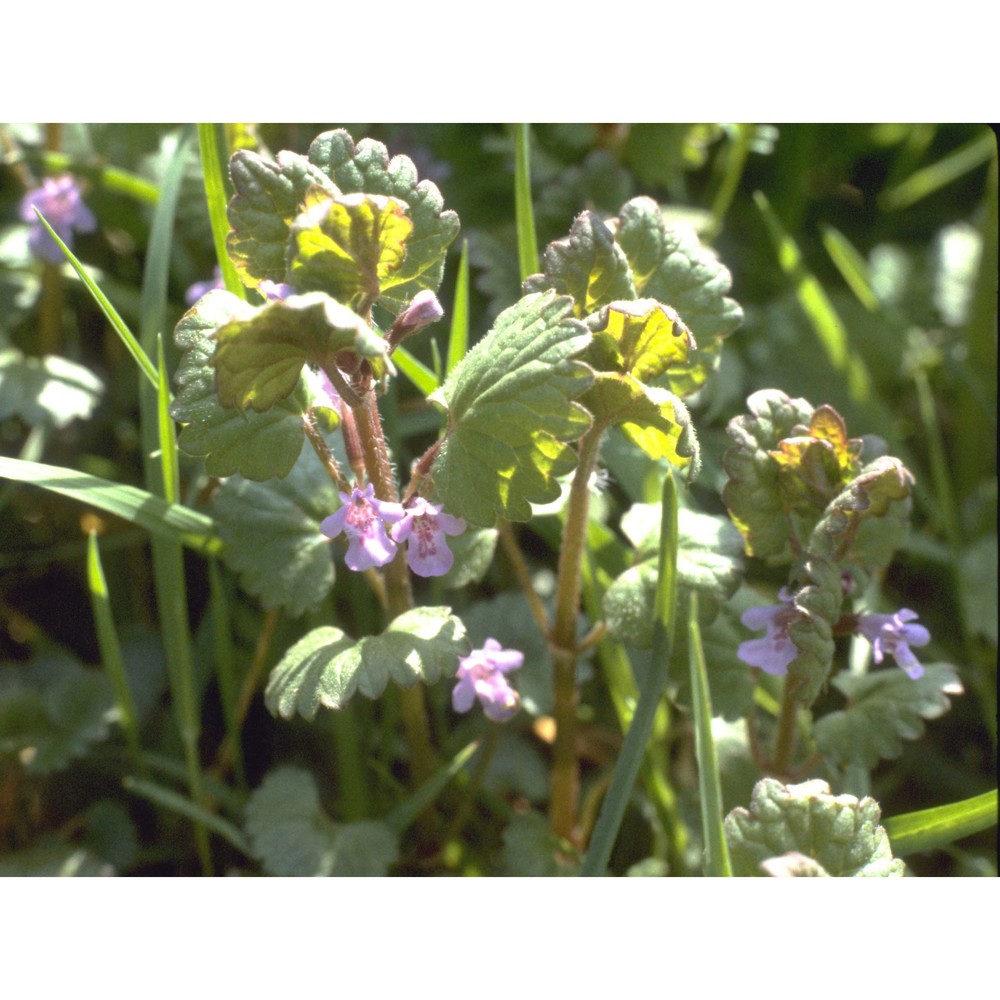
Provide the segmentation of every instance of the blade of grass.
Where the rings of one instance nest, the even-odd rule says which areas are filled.
[[[36,215],[62,250],[71,265],[123,343],[138,365],[143,374],[154,388],[158,386],[158,378],[156,368],[137,340],[109,301],[86,271],[84,267],[52,228],[39,210],[35,208]]]
[[[87,556],[87,578],[95,624],[95,629],[101,658],[113,688],[121,725],[135,766],[143,771],[138,720],[134,702],[128,682],[119,639],[112,615],[108,588],[101,561],[96,532],[89,533]]]
[[[70,171],[98,184],[110,192],[121,194],[143,203],[155,204],[160,196],[157,185],[140,176],[118,167],[93,165],[64,153],[45,151],[41,158],[46,173],[54,174],[66,171]]]
[[[997,138],[987,126],[983,126],[984,132],[935,163],[921,169],[894,187],[882,192],[877,199],[878,208],[886,212],[907,208],[989,161],[997,153]]]
[[[943,847],[957,840],[991,828],[998,823],[998,791],[994,790],[959,802],[889,818],[883,823],[891,842],[894,856],[902,856]]]
[[[676,485],[672,474],[668,471],[663,483],[658,575],[655,605],[656,617],[650,666],[641,688],[633,719],[626,736],[580,872],[581,876],[599,876],[604,874],[653,727],[659,702],[666,685],[669,664],[673,649],[676,609],[678,522]]]
[[[154,536],[151,540],[154,585],[175,717],[184,753],[190,796],[201,812],[207,811],[198,745],[201,731],[200,709],[194,673],[182,548],[177,542]],[[167,292],[174,220],[187,152],[193,138],[193,129],[185,129],[175,139],[173,152],[162,183],[161,196],[153,216],[145,264],[140,302],[141,343],[147,354],[152,354],[166,322]],[[155,392],[141,382],[139,386],[140,424],[146,488],[167,497],[174,486],[167,469],[176,458],[174,428],[162,404],[161,380],[159,372]],[[207,827],[202,818],[193,816],[195,840],[203,873],[212,874],[212,862]]]
[[[440,384],[434,372],[402,347],[397,347],[393,352],[392,356],[394,362],[399,369],[416,387],[425,397],[437,389]]]
[[[793,282],[796,296],[833,368],[845,378],[850,396],[855,402],[866,404],[872,397],[872,382],[866,366],[857,353],[851,351],[846,329],[819,281],[807,268],[800,250],[791,235],[784,227],[763,192],[756,191],[753,196],[773,243],[782,270]]]
[[[469,273],[468,240],[463,240],[462,249],[456,281],[455,292],[445,368],[445,375],[449,374],[467,353],[469,334]]]
[[[728,144],[724,172],[711,206],[711,218],[705,236],[711,240],[721,232],[724,220],[735,196],[746,164],[754,129],[753,124],[740,124],[735,126],[736,138]]]
[[[164,496],[168,503],[178,503],[180,490],[179,463],[174,423],[169,413],[171,398],[164,356],[162,335],[157,334],[158,379],[157,410],[158,437]]]
[[[208,566],[209,590],[213,632],[213,650],[228,744],[232,748],[233,762],[238,783],[245,790],[247,786],[241,734],[241,723],[237,715],[238,689],[234,659],[228,597],[219,565],[217,560],[209,560]]]
[[[698,617],[698,592],[693,590],[689,598],[689,663],[698,768],[702,825],[706,856],[705,875],[717,877],[732,877],[732,870],[723,825],[723,806],[718,761],[711,729],[712,715],[709,683]]]
[[[526,123],[520,123],[514,126],[515,136],[515,206],[519,267],[522,281],[539,270],[536,235],[531,194],[530,155],[530,126]]]
[[[226,209],[228,199],[226,165],[228,159],[224,126],[212,123],[199,123],[198,132],[203,176],[216,256],[222,273],[225,289],[246,300],[246,289],[238,275],[226,249],[229,224]]]
[[[201,828],[211,830],[249,858],[254,858],[251,848],[241,832],[235,825],[174,791],[150,781],[130,776],[123,778],[123,784],[127,791],[191,820],[196,829]]]
[[[467,763],[479,746],[479,741],[474,741],[465,747],[450,761],[438,770],[426,781],[400,802],[385,816],[384,821],[395,833],[402,834],[428,806],[432,804],[451,780]]]
[[[215,535],[214,523],[210,517],[179,504],[171,504],[159,497],[133,486],[117,483],[70,469],[0,456],[0,477],[33,485],[97,508],[143,528],[153,534],[185,545],[204,555],[216,555],[222,551],[222,543]]]
[[[836,267],[861,304],[870,312],[875,313],[880,311],[881,305],[871,285],[868,266],[863,257],[844,235],[833,227],[825,224],[821,226],[823,244]]]

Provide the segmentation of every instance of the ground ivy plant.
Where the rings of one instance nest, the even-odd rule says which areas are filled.
[[[182,426],[178,444],[217,481],[211,506],[228,562],[264,607],[299,616],[322,605],[341,574],[357,574],[379,608],[384,625],[373,634],[351,635],[334,619],[315,625],[285,651],[266,682],[265,705],[284,720],[342,709],[357,693],[379,699],[391,682],[400,688],[400,723],[408,741],[414,788],[431,781],[442,765],[422,687],[450,678],[455,712],[481,707],[490,724],[512,719],[522,705],[516,679],[529,651],[504,643],[502,619],[477,636],[441,597],[443,586],[467,586],[486,574],[499,540],[524,593],[520,613],[532,619],[541,637],[537,657],[551,660],[551,684],[539,697],[552,724],[548,827],[520,818],[510,827],[509,854],[529,829],[560,854],[559,869],[572,872],[589,832],[580,793],[581,676],[598,646],[623,651],[638,677],[654,646],[664,541],[658,504],[635,504],[615,527],[594,512],[595,488],[610,443],[687,482],[700,472],[699,441],[685,401],[703,389],[717,369],[723,342],[742,322],[728,270],[689,228],[668,223],[656,201],[633,197],[611,218],[585,211],[543,254],[540,273],[525,277],[521,295],[473,346],[423,389],[437,416],[437,432],[409,468],[400,468],[386,418],[402,370],[413,370],[406,343],[444,316],[437,295],[460,221],[408,158],[339,130],[318,135],[305,154],[237,151],[230,162],[228,269],[243,284],[207,290],[177,324],[173,339],[182,353],[170,415]],[[673,545],[678,598],[695,609],[693,631],[677,630],[677,650],[710,650],[709,680],[722,716],[746,717],[753,756],[767,778],[725,824],[735,872],[742,874],[899,875],[873,801],[833,795],[822,782],[793,783],[816,770],[830,777],[892,755],[961,690],[952,666],[916,659],[930,638],[912,610],[869,608],[864,601],[906,531],[913,476],[872,439],[851,438],[837,411],[771,390],[754,394],[730,425],[722,498],[731,520],[683,504]],[[288,768],[273,772],[251,800],[248,831],[255,851],[274,874],[386,870],[398,855],[398,827],[372,821],[337,827],[321,811],[312,777]],[[539,589],[514,527],[556,512],[558,563],[552,587]],[[746,556],[766,562],[783,578],[777,593],[757,604],[741,584]],[[892,659],[902,670],[844,669],[850,638],[870,644],[876,664]],[[691,704],[690,678],[674,657],[669,691],[679,704]],[[609,674],[609,689],[628,703],[634,679]],[[811,708],[833,688],[843,701],[814,718]],[[271,808],[287,812],[281,832],[268,819]],[[612,542],[625,556],[604,557]],[[760,719],[761,698],[775,709]]]

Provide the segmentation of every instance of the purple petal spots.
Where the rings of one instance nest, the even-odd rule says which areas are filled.
[[[467,529],[464,520],[443,512],[442,505],[433,505],[418,496],[405,511],[403,519],[393,527],[391,534],[396,543],[406,543],[407,564],[413,573],[422,577],[443,576],[451,568],[454,558],[446,542],[445,535],[459,535]]]
[[[457,674],[458,682],[452,693],[452,705],[457,712],[468,712],[478,697],[487,718],[496,722],[505,722],[515,714],[519,705],[519,696],[506,680],[505,673],[522,667],[525,655],[518,650],[504,650],[496,639],[488,638],[481,649],[473,650],[468,656],[460,657]]]
[[[81,192],[74,178],[69,174],[54,178],[45,178],[41,186],[27,193],[22,200],[20,207],[20,218],[31,225],[29,236],[29,248],[34,256],[52,263],[60,263],[65,259],[62,251],[49,234],[36,215],[34,209],[38,209],[67,247],[72,248],[74,232],[93,232],[97,224],[94,215],[82,200]]]
[[[915,680],[924,674],[924,669],[912,652],[910,646],[924,646],[930,642],[930,632],[921,625],[906,624],[919,618],[914,611],[904,608],[893,614],[872,614],[859,616],[858,625],[859,632],[872,643],[874,660],[879,665],[887,655],[891,655],[908,676]]]
[[[753,607],[746,610],[741,617],[742,624],[752,630],[766,629],[765,637],[743,642],[738,647],[737,656],[749,665],[776,675],[786,675],[789,664],[798,656],[798,650],[788,635],[788,628],[796,614],[791,594],[785,587],[778,594],[781,604]]]
[[[402,506],[397,503],[382,501],[374,497],[374,487],[370,482],[363,490],[355,487],[351,495],[339,493],[343,506],[320,524],[320,531],[328,537],[333,538],[344,532],[349,540],[345,561],[349,569],[359,571],[385,565],[392,560],[396,552],[396,543],[386,534],[386,527],[402,519],[404,515]]]

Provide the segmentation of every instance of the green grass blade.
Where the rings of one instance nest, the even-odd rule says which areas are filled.
[[[95,166],[64,153],[45,151],[42,155],[42,160],[46,173],[54,174],[66,171],[70,171],[95,183],[110,192],[121,194],[143,203],[155,204],[160,196],[157,185],[138,175],[114,166]]]
[[[667,681],[668,668],[673,649],[676,613],[678,522],[676,485],[672,474],[667,472],[663,486],[658,576],[656,596],[656,618],[650,667],[642,685],[631,725],[627,733],[580,872],[581,876],[599,876],[605,873],[624,813],[643,760],[644,752],[654,725],[657,709]]]
[[[935,163],[921,169],[894,187],[881,193],[877,201],[879,208],[886,212],[907,208],[989,161],[997,152],[997,140],[991,129],[985,126],[983,133]]]
[[[249,858],[254,857],[250,846],[239,829],[234,824],[170,789],[147,780],[126,776],[123,780],[123,785],[129,792],[189,819],[198,827],[207,828],[218,835]]]
[[[784,227],[762,192],[756,191],[753,196],[774,245],[781,270],[793,281],[796,296],[833,368],[845,378],[850,396],[857,403],[866,403],[872,398],[872,382],[866,366],[856,352],[851,352],[846,329],[818,279],[807,268],[800,250],[790,233]]]
[[[226,243],[229,230],[229,224],[226,209],[228,199],[227,178],[227,166],[228,159],[224,126],[212,123],[199,123],[198,130],[203,176],[216,256],[222,272],[225,289],[246,300],[246,289],[239,277],[226,250]]]
[[[169,413],[171,397],[165,363],[162,336],[157,336],[158,366],[157,422],[164,497],[170,503],[178,502],[180,493],[179,462],[174,421]]]
[[[393,361],[399,369],[417,388],[425,396],[429,395],[439,387],[440,383],[435,373],[411,354],[404,347],[397,347],[393,353]]]
[[[223,715],[229,744],[232,748],[234,765],[238,783],[241,788],[246,788],[246,776],[241,734],[241,726],[237,710],[239,691],[236,675],[229,608],[229,601],[218,560],[209,560],[208,567],[209,588],[213,633],[213,649]]]
[[[468,240],[463,240],[462,249],[457,276],[445,368],[445,375],[449,374],[467,353],[469,337],[469,273]]]
[[[515,132],[515,204],[518,252],[521,280],[539,271],[537,247],[531,192],[530,157],[530,126],[526,123],[521,123],[514,126]]]
[[[154,388],[158,385],[157,371],[151,360],[110,302],[87,273],[83,266],[52,228],[39,210],[35,208],[36,214],[51,236],[62,250],[71,265],[135,361],[146,378]]]
[[[129,687],[119,639],[112,615],[108,588],[100,556],[96,532],[91,532],[88,539],[87,562],[87,577],[98,645],[102,661],[112,685],[119,714],[119,720],[126,738],[135,766],[142,768],[141,745],[137,713],[131,691]]]
[[[698,617],[698,591],[692,590],[689,601],[689,663],[698,766],[701,812],[706,858],[705,874],[709,876],[732,877],[732,871],[723,825],[723,806],[718,761],[711,729],[712,715],[708,677]]]
[[[66,468],[0,456],[0,477],[37,486],[115,515],[156,535],[185,545],[205,555],[219,554],[222,548],[221,542],[215,535],[214,521],[205,515],[179,504],[169,503],[159,497],[133,486],[121,484]]]
[[[451,780],[468,762],[479,746],[479,741],[474,741],[466,746],[449,762],[437,771],[411,794],[397,804],[385,817],[384,821],[396,834],[402,834],[428,806],[432,804]]]
[[[749,153],[755,126],[751,124],[736,124],[736,137],[727,146],[724,172],[711,206],[711,218],[706,235],[713,238],[721,232],[725,217],[736,195]]]
[[[869,311],[875,313],[880,311],[881,305],[872,287],[867,263],[859,252],[844,235],[832,226],[822,225],[823,244],[836,267],[861,304]]]
[[[994,790],[956,803],[888,818],[884,823],[896,857],[943,847],[957,840],[991,828],[998,823],[998,791]]]
[[[182,546],[176,541],[155,537],[151,539],[154,579],[160,628],[166,659],[173,705],[186,763],[191,800],[204,809],[205,800],[198,744],[201,732],[200,708],[192,653]],[[175,212],[193,130],[187,129],[177,137],[163,181],[160,198],[153,217],[141,293],[141,343],[148,354],[154,349],[165,323],[167,303],[166,299]],[[169,454],[176,461],[173,426],[162,404],[159,372],[155,393],[140,383],[140,423],[145,481],[148,490],[168,494],[175,486],[168,476]],[[212,868],[209,840],[205,824],[196,818],[194,832],[203,874],[211,874]],[[160,450],[161,437],[167,446]]]

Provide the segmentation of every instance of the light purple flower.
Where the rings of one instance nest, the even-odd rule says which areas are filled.
[[[415,333],[424,327],[441,319],[444,312],[434,292],[430,290],[423,290],[415,296],[405,310],[396,317],[387,335],[388,342],[394,348],[405,338]]]
[[[401,504],[379,500],[374,495],[374,487],[370,482],[363,491],[355,486],[351,495],[339,493],[343,506],[333,514],[322,521],[320,531],[331,539],[345,531],[349,543],[344,563],[352,570],[359,571],[389,563],[396,553],[396,544],[386,533],[386,526],[401,520],[405,516]]]
[[[417,576],[427,577],[444,575],[451,568],[454,558],[446,542],[445,535],[459,535],[466,530],[466,521],[443,512],[443,505],[434,505],[419,496],[405,510],[403,519],[392,528],[391,535],[395,542],[407,544],[406,554],[409,567]]]
[[[212,279],[194,283],[187,290],[185,294],[185,301],[189,306],[193,306],[199,299],[210,291],[224,288],[224,283],[220,266],[216,265],[214,270]]]
[[[858,628],[861,634],[872,643],[874,661],[879,665],[886,655],[891,655],[908,676],[915,680],[923,675],[924,669],[912,652],[910,646],[925,646],[930,640],[930,633],[924,626],[905,623],[916,621],[918,614],[906,607],[893,614],[876,614],[860,615],[858,622]]]
[[[62,251],[49,234],[36,215],[34,209],[38,209],[67,247],[72,248],[74,232],[93,232],[97,224],[94,215],[84,203],[76,180],[69,174],[53,178],[45,178],[41,186],[28,192],[23,198],[20,207],[20,215],[22,220],[31,224],[28,243],[31,253],[40,259],[57,264],[65,259]]]
[[[268,302],[279,301],[283,300],[293,293],[292,287],[288,284],[275,282],[269,279],[264,279],[257,285],[257,290]]]
[[[482,648],[471,652],[468,656],[460,657],[457,674],[458,682],[452,693],[452,703],[455,711],[462,713],[469,711],[478,697],[487,718],[496,722],[505,722],[515,714],[519,706],[519,695],[508,683],[505,674],[522,666],[524,661],[524,654],[516,650],[504,650],[498,641],[492,638],[487,638]]]
[[[793,602],[793,596],[785,587],[777,594],[781,603],[776,605],[753,607],[746,610],[741,617],[742,624],[752,630],[766,629],[765,637],[745,641],[738,646],[737,655],[741,660],[770,674],[783,675],[787,673],[788,665],[798,656],[798,650],[788,635],[788,628],[794,619],[796,612]]]

